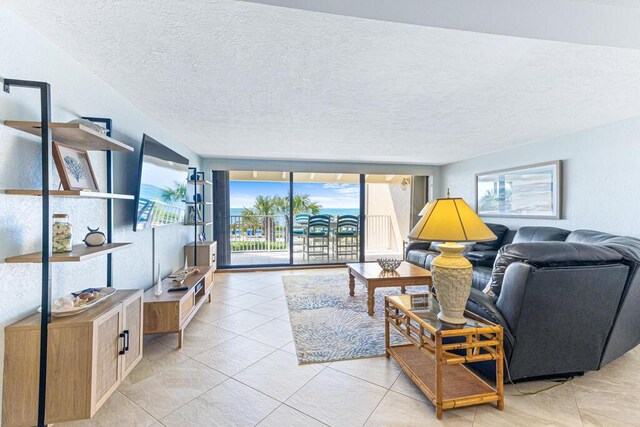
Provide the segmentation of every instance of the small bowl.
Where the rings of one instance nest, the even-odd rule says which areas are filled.
[[[377,259],[377,261],[381,268],[385,271],[394,271],[401,265],[402,261],[403,260],[388,258],[379,258],[381,259]]]

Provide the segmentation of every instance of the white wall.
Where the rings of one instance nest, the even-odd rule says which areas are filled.
[[[0,77],[50,82],[52,89],[52,120],[65,122],[85,115],[113,118],[114,137],[135,147],[135,153],[115,153],[114,176],[116,192],[134,193],[140,144],[143,132],[147,133],[186,156],[195,164],[199,165],[200,159],[111,88],[10,12],[0,6]],[[41,203],[38,197],[8,196],[0,193],[0,353],[3,353],[4,326],[35,311],[39,304],[41,281],[40,264],[4,264],[6,257],[40,250]],[[152,231],[132,232],[133,202],[115,201],[115,241],[135,242],[132,247],[114,255],[114,286],[121,288],[143,288],[151,286],[152,254]],[[39,188],[41,184],[39,139],[0,125],[0,188]],[[104,285],[106,278],[106,257],[101,257],[80,263],[54,264],[53,269],[53,297],[86,287]],[[87,226],[106,226],[106,202],[71,199],[54,199],[51,213],[69,213],[78,243],[84,236]],[[182,245],[190,240],[190,228],[177,225],[156,230],[156,262],[160,262],[165,273],[183,263]],[[14,88],[9,95],[0,91],[0,120],[39,120],[39,98],[36,90]],[[96,174],[104,189],[104,155],[96,152],[92,157]],[[2,360],[0,356],[0,376],[2,372]]]
[[[471,206],[475,207],[475,174],[504,168],[562,159],[564,170],[563,218],[559,220],[485,218],[487,222],[501,223],[514,228],[525,225],[546,225],[571,229],[588,228],[616,234],[640,237],[640,117],[626,120],[531,144],[517,148],[443,166],[441,170],[439,193],[442,198],[446,193],[446,189],[450,187],[452,196],[462,196]]]

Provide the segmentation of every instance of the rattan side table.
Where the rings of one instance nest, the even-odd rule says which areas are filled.
[[[442,420],[443,410],[487,403],[495,403],[498,409],[504,409],[503,377],[503,331],[501,326],[493,324],[469,312],[464,313],[468,320],[462,327],[454,327],[441,322],[437,317],[438,308],[432,296],[428,294],[401,295],[385,297],[385,335],[386,357],[392,357],[436,407],[437,418]],[[496,383],[493,387],[464,365],[481,361],[494,361],[496,365]],[[408,344],[390,345],[391,326],[409,340]]]

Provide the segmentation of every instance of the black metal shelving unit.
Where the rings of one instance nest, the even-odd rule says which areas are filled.
[[[39,90],[41,115],[38,129],[41,136],[41,171],[42,175],[41,192],[32,192],[33,195],[41,196],[42,227],[41,258],[41,297],[40,346],[38,392],[38,403],[37,426],[46,426],[46,391],[48,340],[48,326],[51,320],[52,281],[51,266],[52,258],[50,208],[52,195],[50,190],[51,176],[52,132],[51,125],[51,89],[50,84],[45,82],[10,79],[3,79],[3,91],[10,94],[11,88],[29,88]],[[106,244],[113,243],[113,154],[111,150],[104,150],[106,154],[107,195],[103,195],[107,202],[107,223]],[[112,254],[107,252],[107,268],[106,287],[113,287],[113,267]],[[112,127],[112,120],[108,118],[94,117],[82,117],[93,122],[104,123],[107,130],[106,136],[111,137]]]
[[[193,244],[194,248],[194,257],[193,255],[194,267],[197,263],[197,252],[198,243],[201,241],[200,234],[205,238],[201,240],[206,240],[206,227],[212,223],[206,220],[206,208],[207,204],[211,204],[206,200],[206,187],[211,186],[211,182],[205,179],[205,173],[202,171],[198,171],[197,167],[189,167],[189,174],[187,182],[188,184],[193,186],[193,200],[185,200],[187,207],[193,206],[194,210],[194,221],[192,224],[188,215],[185,221],[185,225],[194,227],[194,240]],[[201,212],[201,221],[197,220]],[[201,201],[196,197],[199,195],[201,196]],[[201,229],[201,233],[197,232]]]

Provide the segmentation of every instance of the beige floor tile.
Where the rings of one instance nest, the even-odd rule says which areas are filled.
[[[245,294],[247,292],[237,290],[222,286],[214,285],[214,286],[211,292],[212,300],[216,302],[219,302]]]
[[[296,357],[283,351],[277,350],[234,376],[235,379],[260,391],[282,402],[286,400],[316,375],[324,369],[324,366],[314,365],[299,366]]]
[[[366,421],[385,395],[387,390],[378,386],[329,368],[321,372],[285,402],[290,406],[320,421],[330,425],[343,427],[354,426],[362,426]]]
[[[120,393],[117,390],[104,404],[92,419],[61,423],[56,423],[55,426],[70,427],[123,427],[127,426],[132,427],[143,427],[150,426],[156,422],[155,419]]]
[[[280,350],[287,352],[293,355],[297,355],[296,351],[295,342],[296,341],[291,341],[280,348]]]
[[[290,323],[279,319],[274,319],[246,332],[243,335],[260,342],[276,347],[280,347],[293,340],[293,336]]]
[[[382,357],[371,358],[334,362],[329,365],[329,367],[373,383],[386,388],[390,388],[396,380],[402,370],[393,359]]]
[[[284,287],[280,278],[280,282],[279,284],[263,288],[252,292],[252,293],[273,298],[285,296]]]
[[[143,381],[150,377],[167,369],[171,368],[180,364],[189,358],[175,348],[169,347],[156,341],[147,342],[143,348],[143,357],[133,370],[124,380],[119,387],[120,392],[134,385]]]
[[[473,424],[473,417],[468,418],[469,408],[464,408],[463,411],[467,410],[466,416],[460,414],[461,410],[457,409],[445,411],[441,421],[437,419],[434,407],[429,403],[420,402],[401,394],[391,391],[389,391],[370,417],[364,426],[376,427],[385,426],[402,427],[425,426],[450,426],[471,427]],[[470,408],[473,414],[474,408]]]
[[[314,427],[324,426],[324,424],[284,404],[279,407],[262,421],[257,425],[260,427]]]
[[[640,420],[640,404],[638,400],[640,393],[640,355],[632,351],[607,365],[599,371],[589,372],[581,377],[576,377],[572,382],[579,410],[590,410],[597,408],[600,415],[622,422],[626,422]]]
[[[181,426],[209,426],[237,427],[254,426],[279,406],[279,402],[257,391],[234,380],[229,379],[161,420],[166,427]]]
[[[226,375],[232,376],[277,350],[275,348],[242,336],[238,336],[234,338],[216,346],[194,357],[194,359]]]
[[[245,280],[245,281],[226,284],[224,286],[237,291],[248,292],[246,293],[253,292],[268,287],[273,286],[273,284],[261,281],[249,281]]]
[[[246,282],[247,280],[244,274],[230,273],[222,273],[216,272],[214,275],[214,282],[216,286],[231,287],[234,285]]]
[[[240,296],[224,300],[223,304],[226,304],[245,309],[264,303],[272,299],[272,298],[262,296],[250,293],[247,293]]]
[[[278,299],[271,299],[271,300],[255,305],[247,309],[255,312],[266,315],[274,317],[278,317],[284,315],[288,315],[288,307],[286,302]]]
[[[588,427],[623,427],[640,426],[640,420],[635,419],[635,420],[630,419],[626,422],[610,418],[602,415],[600,408],[593,408],[593,410],[584,409],[580,409],[580,412],[583,426]]]
[[[195,319],[204,322],[208,323],[212,323],[217,320],[235,313],[242,311],[242,308],[215,301],[215,299],[210,303],[205,303],[199,310],[194,318]]]
[[[398,377],[390,389],[393,391],[423,402],[428,402],[428,400],[424,394],[406,374],[403,371]]]
[[[124,395],[157,419],[162,418],[227,379],[226,376],[202,364],[192,360],[187,360],[181,364],[157,374],[122,391]]]
[[[580,416],[571,384],[568,383],[533,395],[519,395],[514,385],[505,385],[505,411],[499,411],[492,405],[482,405],[477,407],[474,426],[512,426],[525,422],[530,425],[577,426],[583,425]],[[518,389],[527,392],[537,391],[553,384],[549,382],[537,381],[517,384]]]
[[[191,357],[196,355],[236,336],[236,334],[208,323],[193,319],[184,331],[184,337],[182,349],[178,350],[184,354]],[[177,334],[165,334],[158,338],[158,342],[173,348],[177,348]]]
[[[237,334],[241,334],[257,327],[272,320],[272,317],[245,310],[227,316],[212,323],[214,325]]]

